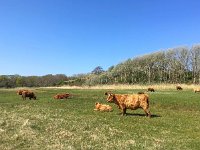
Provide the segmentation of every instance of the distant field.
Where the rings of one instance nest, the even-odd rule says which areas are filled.
[[[200,146],[200,93],[193,93],[190,88],[181,91],[177,91],[173,88],[165,88],[157,90],[153,93],[149,93],[150,97],[150,108],[152,115],[151,119],[145,117],[143,110],[127,111],[128,115],[123,117],[115,104],[110,104],[114,110],[113,112],[98,112],[93,110],[95,102],[107,103],[105,95],[106,89],[64,89],[42,88],[33,89],[37,96],[38,100],[29,100],[23,101],[20,96],[16,95],[16,89],[0,89],[0,150],[25,150],[29,149],[34,150],[58,149],[75,150],[80,149],[87,150],[89,149],[94,150],[109,149],[117,150],[126,149],[165,150],[199,150]],[[72,93],[75,97],[65,100],[55,100],[51,97],[57,93],[64,92]],[[106,88],[111,90],[115,93],[135,93],[146,88],[130,89],[132,88],[122,89]]]
[[[76,86],[64,86],[56,87],[58,89],[117,89],[115,90],[122,89],[126,89],[145,90],[149,87],[151,87],[155,88],[155,90],[159,89],[160,90],[172,90],[176,89],[176,85],[172,84],[160,84],[146,85],[142,85],[138,84],[132,85],[117,84],[115,84],[117,85],[104,85],[88,86],[80,86],[82,87]],[[200,85],[188,84],[182,84],[180,85],[183,89],[188,90],[193,90],[195,88],[200,88]],[[50,89],[52,88],[55,89],[55,87],[47,87]],[[179,85],[178,83],[177,85]]]

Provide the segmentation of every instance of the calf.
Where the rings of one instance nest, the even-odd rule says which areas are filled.
[[[200,88],[195,88],[197,89],[194,89],[195,94],[196,92],[200,92]]]
[[[155,92],[154,88],[148,88],[147,91],[154,92]]]
[[[118,108],[122,110],[122,115],[125,115],[126,113],[126,109],[130,109],[134,110],[140,108],[142,108],[144,111],[146,115],[146,116],[151,117],[151,114],[149,108],[149,96],[146,94],[119,94],[107,93],[106,91],[105,95],[107,95],[107,100],[108,102],[112,102],[116,104],[117,106],[118,104]]]
[[[54,99],[66,99],[71,95],[69,93],[65,93],[63,94],[58,94],[54,96]]]
[[[101,104],[98,102],[96,102],[95,105],[95,109],[93,110],[100,111],[112,111],[112,107],[108,105],[102,104]]]
[[[34,100],[36,100],[36,96],[35,96],[34,92],[28,91],[24,91],[23,90],[22,95],[23,100],[26,100],[26,97],[29,97],[30,101],[33,97]]]
[[[182,90],[182,87],[180,86],[176,86],[177,91],[178,90]]]

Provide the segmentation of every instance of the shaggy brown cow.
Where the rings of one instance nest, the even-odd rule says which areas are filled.
[[[196,92],[200,92],[200,88],[195,88],[197,89],[194,89],[195,94]]]
[[[22,89],[17,91],[17,95],[22,95],[23,90],[24,91],[28,91],[30,90]]]
[[[182,90],[182,87],[180,86],[176,86],[177,91],[178,90]]]
[[[148,88],[147,91],[154,92],[155,92],[154,88]]]
[[[100,111],[112,111],[112,107],[108,105],[102,104],[98,102],[96,102],[95,105],[95,109],[93,110]]]
[[[66,99],[71,96],[69,93],[65,93],[63,94],[58,94],[54,96],[54,99]]]
[[[123,110],[122,111],[122,115],[126,114],[126,109],[130,109],[134,110],[140,108],[142,108],[144,111],[146,115],[146,116],[151,117],[151,114],[149,110],[149,96],[146,94],[119,94],[107,93],[106,91],[105,95],[107,95],[107,101],[110,102],[114,102],[117,106],[118,104],[119,109]]]
[[[35,96],[34,92],[28,91],[24,91],[23,90],[22,95],[23,100],[26,100],[26,97],[29,97],[30,101],[33,97],[34,100],[36,100],[36,96]]]

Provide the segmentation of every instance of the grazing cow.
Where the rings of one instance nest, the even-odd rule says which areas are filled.
[[[155,92],[154,88],[148,88],[147,91],[154,92]]]
[[[100,111],[109,111],[107,112],[112,111],[112,107],[108,105],[102,104],[98,102],[96,102],[95,105],[95,109],[93,110]]]
[[[177,91],[178,90],[182,90],[182,87],[180,86],[176,86]]]
[[[29,97],[30,101],[33,97],[34,100],[36,100],[36,96],[35,96],[34,92],[28,91],[24,91],[23,90],[22,95],[23,100],[26,100],[26,97]]]
[[[194,89],[195,94],[196,92],[200,92],[200,88],[195,88],[197,89]]]
[[[146,94],[119,94],[107,93],[106,91],[105,95],[107,95],[107,101],[110,102],[114,102],[117,106],[118,104],[118,108],[122,110],[122,115],[125,115],[126,113],[126,109],[130,109],[134,110],[140,108],[142,108],[144,111],[146,115],[146,116],[151,117],[151,114],[149,110],[149,96]]]
[[[54,99],[66,99],[71,96],[69,93],[65,93],[63,94],[58,94],[54,96]]]
[[[23,90],[24,91],[28,91],[30,90],[22,89],[17,91],[17,95],[22,95]]]

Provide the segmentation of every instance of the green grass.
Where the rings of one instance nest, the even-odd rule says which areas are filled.
[[[200,146],[200,93],[196,94],[190,91],[186,91],[164,90],[153,93],[149,93],[150,97],[150,108],[152,115],[151,119],[144,116],[144,112],[138,109],[134,111],[128,110],[128,116],[121,116],[120,112],[115,104],[110,103],[114,110],[113,112],[99,112],[93,110],[95,102],[107,103],[106,98],[104,94],[106,90],[81,90],[75,89],[71,90],[51,89],[35,89],[38,100],[29,100],[23,101],[21,97],[17,95],[15,90],[5,90],[1,89],[0,94],[0,149],[5,150],[25,150],[29,149],[34,150],[38,149],[42,150],[61,149],[87,149],[98,150],[102,149],[117,150],[126,149],[165,150],[170,149],[179,150],[198,150]],[[72,93],[75,97],[65,100],[53,100],[52,95],[64,92]],[[113,93],[135,93],[140,90],[114,90]]]

